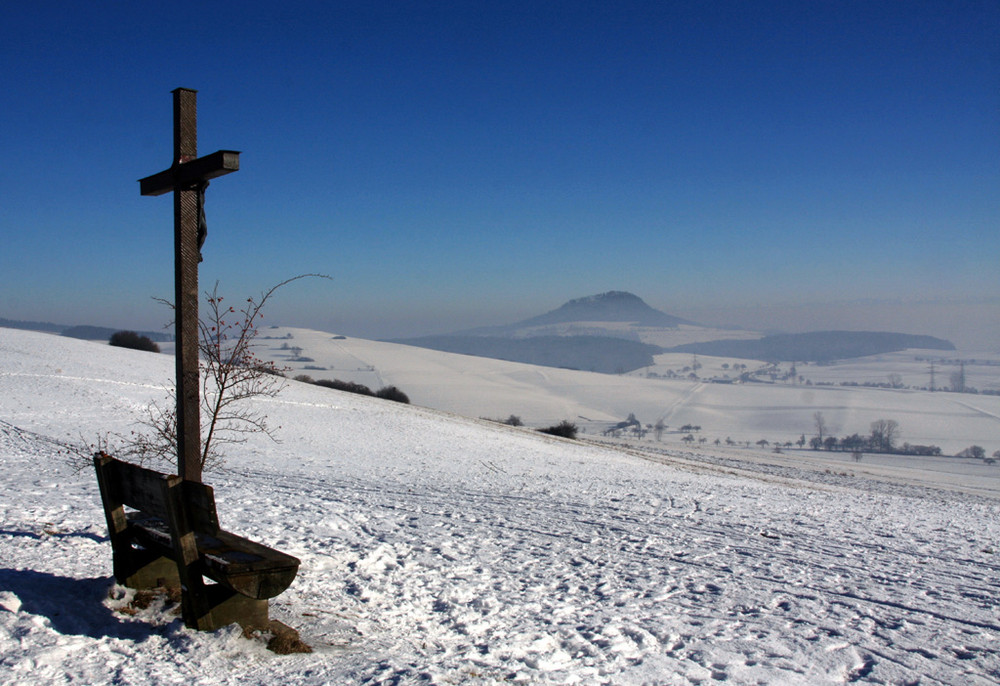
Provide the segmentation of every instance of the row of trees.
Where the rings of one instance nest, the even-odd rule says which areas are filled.
[[[315,380],[308,375],[302,374],[295,376],[294,380],[319,386],[356,394],[385,399],[403,403],[409,404],[409,398],[404,392],[394,385],[386,386],[374,391],[366,385],[348,381],[323,379]]]
[[[865,435],[856,433],[840,438],[828,434],[826,422],[822,412],[815,412],[814,417],[817,435],[808,440],[804,434],[796,441],[770,441],[763,439],[756,441],[756,445],[762,448],[774,447],[774,452],[782,452],[782,448],[805,448],[807,444],[811,449],[853,453],[856,460],[861,460],[863,453],[887,453],[920,456],[942,456],[942,448],[932,445],[898,444],[900,433],[899,423],[890,419],[880,419],[871,423],[869,433]],[[643,425],[631,412],[627,419],[612,426],[602,432],[604,436],[621,437],[623,433],[642,439],[650,431],[654,432],[658,441],[666,426],[661,419],[654,425]],[[992,464],[1000,461],[1000,450],[996,451],[990,459],[982,446],[973,445],[960,452],[955,456],[980,459]],[[579,430],[577,426],[566,420],[555,426],[537,429],[541,432],[575,439]],[[701,426],[686,424],[679,428],[680,432],[687,434],[680,439],[689,446],[696,442],[703,445],[710,441],[704,436],[695,437],[694,433],[701,430]],[[492,421],[513,426],[523,426],[520,416],[511,415],[506,419],[482,418]],[[752,441],[736,441],[727,436],[724,441],[725,446],[740,446],[751,447]],[[713,443],[718,447],[723,444],[723,439],[716,438]]]
[[[854,452],[856,456],[863,452],[884,453],[924,456],[939,456],[943,453],[940,447],[932,445],[916,445],[905,442],[900,446],[896,445],[900,434],[899,424],[895,420],[879,419],[871,424],[868,436],[862,436],[856,433],[839,439],[826,434],[826,423],[822,413],[817,411],[814,415],[816,434],[809,442],[810,447],[816,450]],[[958,453],[955,457],[969,457],[993,463],[1000,459],[1000,450],[996,451],[991,458],[987,458],[986,450],[980,446],[974,445]],[[797,443],[802,448],[806,441],[804,434]]]
[[[848,451],[852,452],[859,451],[886,453],[894,452],[895,444],[899,436],[899,424],[895,420],[881,419],[871,423],[869,436],[862,436],[856,433],[839,439],[833,436],[826,435],[826,424],[822,412],[815,412],[814,417],[817,433],[809,442],[810,446],[814,449],[820,449]],[[804,435],[800,440],[800,448],[804,440]]]
[[[900,431],[898,422],[890,419],[878,419],[870,425],[870,435],[862,436],[856,433],[839,439],[833,436],[827,435],[827,426],[823,412],[818,411],[813,414],[816,434],[809,442],[810,447],[816,450],[822,449],[855,452],[863,451],[885,453],[894,452],[896,442],[899,437]],[[800,448],[806,442],[803,434],[799,442]],[[936,448],[937,452],[927,454],[940,454],[940,448]],[[913,446],[918,449],[923,446]]]

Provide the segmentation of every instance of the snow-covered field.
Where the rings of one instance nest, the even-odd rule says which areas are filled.
[[[830,436],[868,435],[871,423],[882,418],[899,422],[900,444],[937,445],[949,456],[973,445],[981,445],[990,454],[1000,449],[1000,396],[818,385],[814,383],[886,381],[889,374],[898,374],[908,383],[927,382],[924,355],[942,352],[906,352],[823,366],[799,365],[799,375],[815,379],[813,385],[783,383],[734,385],[697,381],[644,378],[642,373],[620,376],[546,367],[448,353],[388,343],[340,337],[324,332],[282,327],[265,330],[259,342],[261,356],[289,369],[289,376],[305,374],[315,379],[338,379],[364,384],[374,389],[391,384],[403,389],[415,404],[473,417],[505,418],[516,414],[527,426],[540,427],[571,419],[589,434],[597,434],[633,413],[646,426],[662,420],[668,427],[662,441],[681,447],[687,424],[702,426],[699,438],[755,444],[760,440],[783,443],[814,435],[814,413],[823,412]],[[992,355],[995,365],[967,366],[970,385],[1000,390],[1000,356]],[[722,375],[722,358],[699,358],[704,365],[702,376]],[[693,356],[670,354],[659,357],[667,365],[691,364]],[[949,367],[938,365],[939,384]]]
[[[55,441],[95,440],[103,432],[127,433],[147,402],[162,401],[173,372],[171,358],[35,333],[0,330],[0,684],[331,684],[335,683],[834,684],[846,682],[988,684],[1000,682],[1000,491],[993,476],[957,466],[944,481],[923,463],[822,466],[792,454],[655,446],[603,446],[558,439],[479,420],[296,384],[262,406],[280,429],[281,444],[258,439],[232,450],[225,468],[209,475],[224,526],[302,558],[302,568],[291,588],[272,603],[272,615],[299,630],[315,653],[280,657],[232,629],[206,634],[185,630],[179,619],[154,607],[133,617],[114,611],[123,601],[110,576],[111,555],[93,473],[75,472]],[[976,412],[955,411],[947,423],[965,444],[974,430],[995,441],[998,412],[981,397],[967,397]],[[549,385],[525,384],[521,407],[556,402],[563,371],[520,367],[519,373],[549,376]],[[932,420],[934,407],[916,404],[914,424]],[[470,379],[488,378],[490,367],[468,362]],[[885,392],[882,409],[894,409],[902,393]],[[865,389],[813,389],[821,392],[865,393]],[[507,387],[511,368],[495,368]],[[567,411],[586,401],[569,396]],[[718,420],[745,416],[726,409]],[[605,376],[615,383],[648,381]],[[410,390],[400,378],[382,379]]]
[[[1000,354],[983,350],[955,351],[923,350],[908,350],[824,363],[798,363],[794,365],[798,379],[795,385],[892,385],[891,375],[904,387],[929,389],[933,381],[934,389],[950,388],[952,374],[961,370],[960,361],[966,362],[964,369],[967,386],[985,391],[1000,391]],[[749,372],[767,365],[759,361],[703,356],[693,356],[689,353],[663,353],[655,357],[655,365],[635,371],[632,375],[645,376],[651,373],[665,375],[669,372],[685,377],[695,359],[702,366],[697,373],[704,378],[734,378],[740,375],[731,368],[734,363],[748,363]],[[791,372],[792,363],[784,362],[776,366],[780,377]]]

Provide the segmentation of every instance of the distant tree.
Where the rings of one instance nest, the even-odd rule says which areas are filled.
[[[762,448],[767,446],[771,443],[766,439],[761,439],[756,442],[756,444]]]
[[[667,430],[667,425],[663,423],[663,419],[657,419],[655,424],[653,424],[653,434],[658,441],[663,438],[663,432]]]
[[[294,377],[294,380],[300,382],[314,384],[314,379],[310,376],[306,374],[299,374]]]
[[[809,440],[810,447],[814,450],[819,450],[823,444],[823,440],[818,436],[814,436]]]
[[[804,434],[800,435],[800,439],[796,442],[800,449],[801,448],[806,444],[807,439],[806,439]]]
[[[892,373],[888,375],[888,381],[891,388],[896,389],[902,388],[903,384],[901,375],[897,373]]]
[[[512,426],[516,427],[523,426],[523,422],[519,416],[512,414],[506,419],[502,423]]]
[[[813,417],[816,430],[816,434],[821,444],[826,434],[827,429],[825,419],[821,410],[814,413]]]
[[[683,441],[689,444],[693,443],[695,439],[693,435],[689,433],[690,434],[688,434],[682,438]]]
[[[139,334],[133,331],[124,330],[113,333],[109,340],[109,345],[114,346],[159,353],[160,349],[158,345],[147,336]]]
[[[966,392],[966,383],[964,366],[964,362],[959,365],[961,366],[959,370],[950,374],[951,390],[955,392]]]
[[[828,436],[823,442],[823,444],[827,451],[832,451],[837,447],[838,441],[836,437],[832,436]]]
[[[885,453],[892,452],[895,442],[899,434],[899,424],[894,420],[879,419],[871,424],[871,445],[874,450]]]
[[[965,457],[977,459],[983,459],[986,457],[986,453],[985,449],[978,445],[974,445],[965,449],[956,455],[958,457]]]
[[[856,433],[850,436],[847,436],[841,439],[840,444],[842,448],[853,452],[862,450],[865,448],[868,441],[863,437]]]

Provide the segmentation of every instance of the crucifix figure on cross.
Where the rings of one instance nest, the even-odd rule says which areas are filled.
[[[198,322],[198,264],[201,260],[201,249],[207,230],[204,218],[204,196],[209,180],[239,170],[239,152],[223,150],[198,158],[197,153],[197,123],[196,90],[179,88],[173,91],[173,159],[170,168],[139,181],[141,195],[159,195],[174,192],[176,382],[178,475],[187,480],[200,482],[202,469],[201,459]]]

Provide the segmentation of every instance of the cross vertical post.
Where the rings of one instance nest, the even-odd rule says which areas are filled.
[[[189,188],[174,188],[175,299],[176,378],[178,474],[186,480],[201,481],[199,362],[198,332],[198,262],[199,252],[197,244],[198,190]],[[197,123],[196,90],[176,89],[174,93],[174,164],[182,164],[197,158]]]
[[[178,474],[185,480],[200,482],[202,471],[201,455],[198,290],[198,264],[201,258],[198,233],[198,226],[204,190],[208,180],[239,169],[239,152],[223,150],[201,158],[197,158],[197,123],[196,90],[179,88],[173,91],[173,157],[170,169],[140,180],[140,195],[158,195],[174,191],[175,296],[176,380],[176,415]]]

